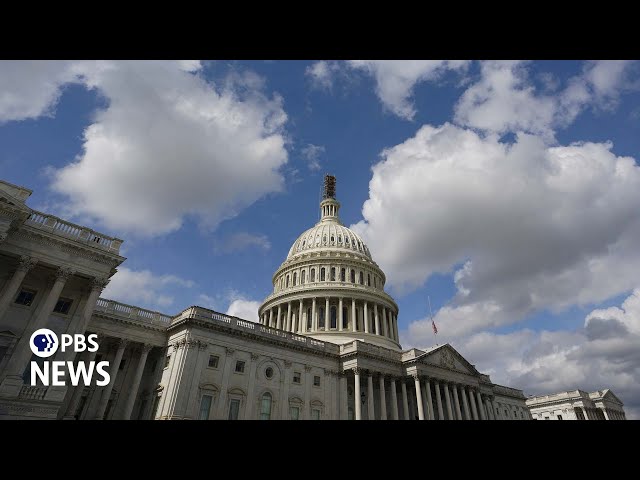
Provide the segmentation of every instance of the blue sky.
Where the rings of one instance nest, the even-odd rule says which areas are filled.
[[[527,395],[574,388],[613,388],[634,416],[640,406],[640,354],[636,353],[640,331],[640,254],[638,248],[640,193],[640,68],[638,62],[600,61],[481,62],[392,61],[2,62],[0,66],[0,165],[2,179],[34,190],[28,205],[124,239],[123,255],[127,257],[103,296],[172,314],[194,304],[249,318],[272,288],[271,277],[298,235],[318,221],[318,193],[324,173],[336,174],[342,221],[360,233],[388,277],[387,290],[398,301],[402,345],[422,347],[435,343],[428,317],[428,295],[439,330],[438,342],[449,341],[495,381],[525,389]]]

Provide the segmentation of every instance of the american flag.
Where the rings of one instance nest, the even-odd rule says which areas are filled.
[[[432,328],[435,335],[436,333],[437,335],[438,331],[437,327],[434,321],[432,319]]]

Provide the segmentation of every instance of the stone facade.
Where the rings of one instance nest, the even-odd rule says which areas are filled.
[[[590,393],[580,390],[569,391],[548,395],[533,396],[526,399],[526,404],[531,413],[533,419],[538,420],[626,420],[622,402],[609,388]]]
[[[125,259],[119,255],[120,240],[31,209],[24,204],[32,191],[0,181],[0,419],[121,419],[530,419],[522,391],[494,384],[448,344],[424,350],[402,350],[398,339],[397,305],[384,290],[385,277],[360,238],[338,222],[339,203],[330,194],[321,202],[322,220],[295,241],[287,259],[273,277],[274,291],[260,307],[258,324],[195,306],[171,316],[98,297],[111,276]],[[108,360],[111,380],[107,386],[49,387],[25,384],[32,355],[28,343],[31,332],[44,326],[58,333],[97,333],[100,347],[94,353],[57,352],[53,360]]]

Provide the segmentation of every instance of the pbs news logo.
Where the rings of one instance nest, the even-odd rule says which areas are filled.
[[[40,380],[44,386],[67,386],[67,372],[68,379],[73,386],[83,385],[89,386],[95,373],[100,378],[95,381],[98,386],[106,386],[110,380],[110,374],[105,370],[109,365],[109,361],[91,362],[79,361],[76,366],[73,361],[44,361],[41,366],[38,361],[31,361],[31,386],[36,385],[36,379]],[[35,331],[30,338],[30,348],[37,357],[46,358],[53,356],[59,348],[64,353],[70,346],[75,353],[85,351],[94,352],[98,350],[97,335],[93,334],[86,336],[82,334],[61,334],[61,342],[51,329],[42,328]]]

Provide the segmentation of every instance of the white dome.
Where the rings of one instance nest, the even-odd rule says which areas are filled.
[[[372,258],[368,248],[361,237],[348,228],[336,222],[330,222],[322,221],[317,224],[300,235],[293,244],[288,253],[287,260],[299,254],[323,250],[329,248],[333,250],[344,250],[351,253],[359,253],[372,260]]]

